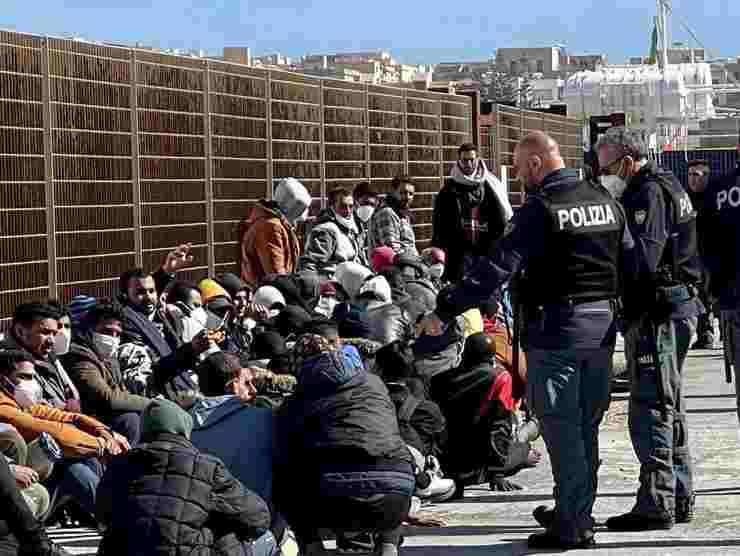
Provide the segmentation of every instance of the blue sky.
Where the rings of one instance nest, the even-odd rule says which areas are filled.
[[[562,42],[574,53],[607,53],[611,62],[622,63],[628,56],[647,54],[655,2],[651,0],[530,0],[523,2],[507,0],[469,0],[462,2],[434,0],[372,0],[359,2],[330,0],[303,1],[295,0],[123,0],[116,2],[101,0],[23,0],[1,0],[0,27],[41,34],[64,35],[75,34],[91,39],[132,44],[139,41],[147,45],[165,48],[202,48],[213,54],[219,54],[223,46],[251,46],[254,54],[278,52],[293,56],[309,53],[379,49],[391,50],[400,61],[411,63],[484,59],[498,47],[547,46]],[[714,56],[740,55],[740,43],[735,40],[740,7],[739,0],[673,0],[674,11],[687,21]],[[673,18],[673,40],[688,40],[688,36]]]

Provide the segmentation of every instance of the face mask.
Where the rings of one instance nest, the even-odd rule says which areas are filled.
[[[609,175],[607,176],[601,176],[600,179],[601,185],[616,199],[621,199],[624,192],[627,187],[627,183],[620,177],[616,175]]]
[[[116,353],[120,344],[120,338],[98,333],[93,333],[93,339],[95,347],[101,357],[107,360],[111,359]]]
[[[21,408],[27,408],[42,401],[42,390],[40,384],[35,380],[23,381],[15,386],[15,390],[14,397],[16,401]]]
[[[441,263],[437,263],[429,266],[429,273],[432,278],[437,280],[441,279],[445,269],[445,265]]]
[[[56,335],[54,339],[54,351],[56,355],[60,356],[65,354],[69,352],[71,341],[71,332],[65,329],[61,329]]]
[[[335,217],[337,221],[345,227],[351,230],[355,230],[356,228],[354,220],[351,216],[346,218],[334,212]]]
[[[338,302],[336,297],[330,296],[320,297],[319,301],[316,308],[316,312],[320,313],[329,318],[331,318],[333,314],[335,308]]]
[[[207,319],[207,315],[205,311],[201,306],[192,310],[188,316],[183,319],[183,328],[182,339],[184,343],[188,343],[206,328]]]
[[[358,217],[362,222],[367,223],[371,218],[374,212],[375,208],[370,205],[364,205],[357,208],[356,213]]]

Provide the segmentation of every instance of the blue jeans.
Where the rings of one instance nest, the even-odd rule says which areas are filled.
[[[676,498],[689,498],[693,496],[693,473],[688,443],[688,430],[686,419],[682,369],[689,347],[691,337],[696,328],[696,318],[664,322],[657,326],[647,319],[629,329],[625,337],[625,353],[632,381],[629,410],[629,428],[632,444],[640,464],[640,484],[633,512],[660,520],[674,520]]]
[[[52,498],[52,508],[60,506],[71,500],[75,501],[81,509],[91,516],[95,516],[95,508],[96,494],[102,471],[102,467],[96,458],[83,459],[85,460],[66,459],[56,463],[54,470],[48,482],[47,487]]]
[[[592,511],[597,488],[598,452],[598,428],[610,401],[609,382],[613,347],[601,347],[592,349],[578,348],[559,350],[532,349],[527,353],[528,367],[528,400],[541,424],[543,437],[550,457],[554,482],[555,514],[551,532],[566,542],[577,542],[584,531],[594,529]]]

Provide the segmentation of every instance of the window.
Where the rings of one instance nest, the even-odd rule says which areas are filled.
[[[540,60],[538,60],[536,66],[537,70],[536,68],[537,73],[544,73],[544,61]]]

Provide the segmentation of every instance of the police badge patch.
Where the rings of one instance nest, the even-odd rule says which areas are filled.
[[[641,225],[645,222],[647,214],[648,213],[644,210],[639,210],[641,211],[636,211],[634,215],[636,223],[639,225]]]

